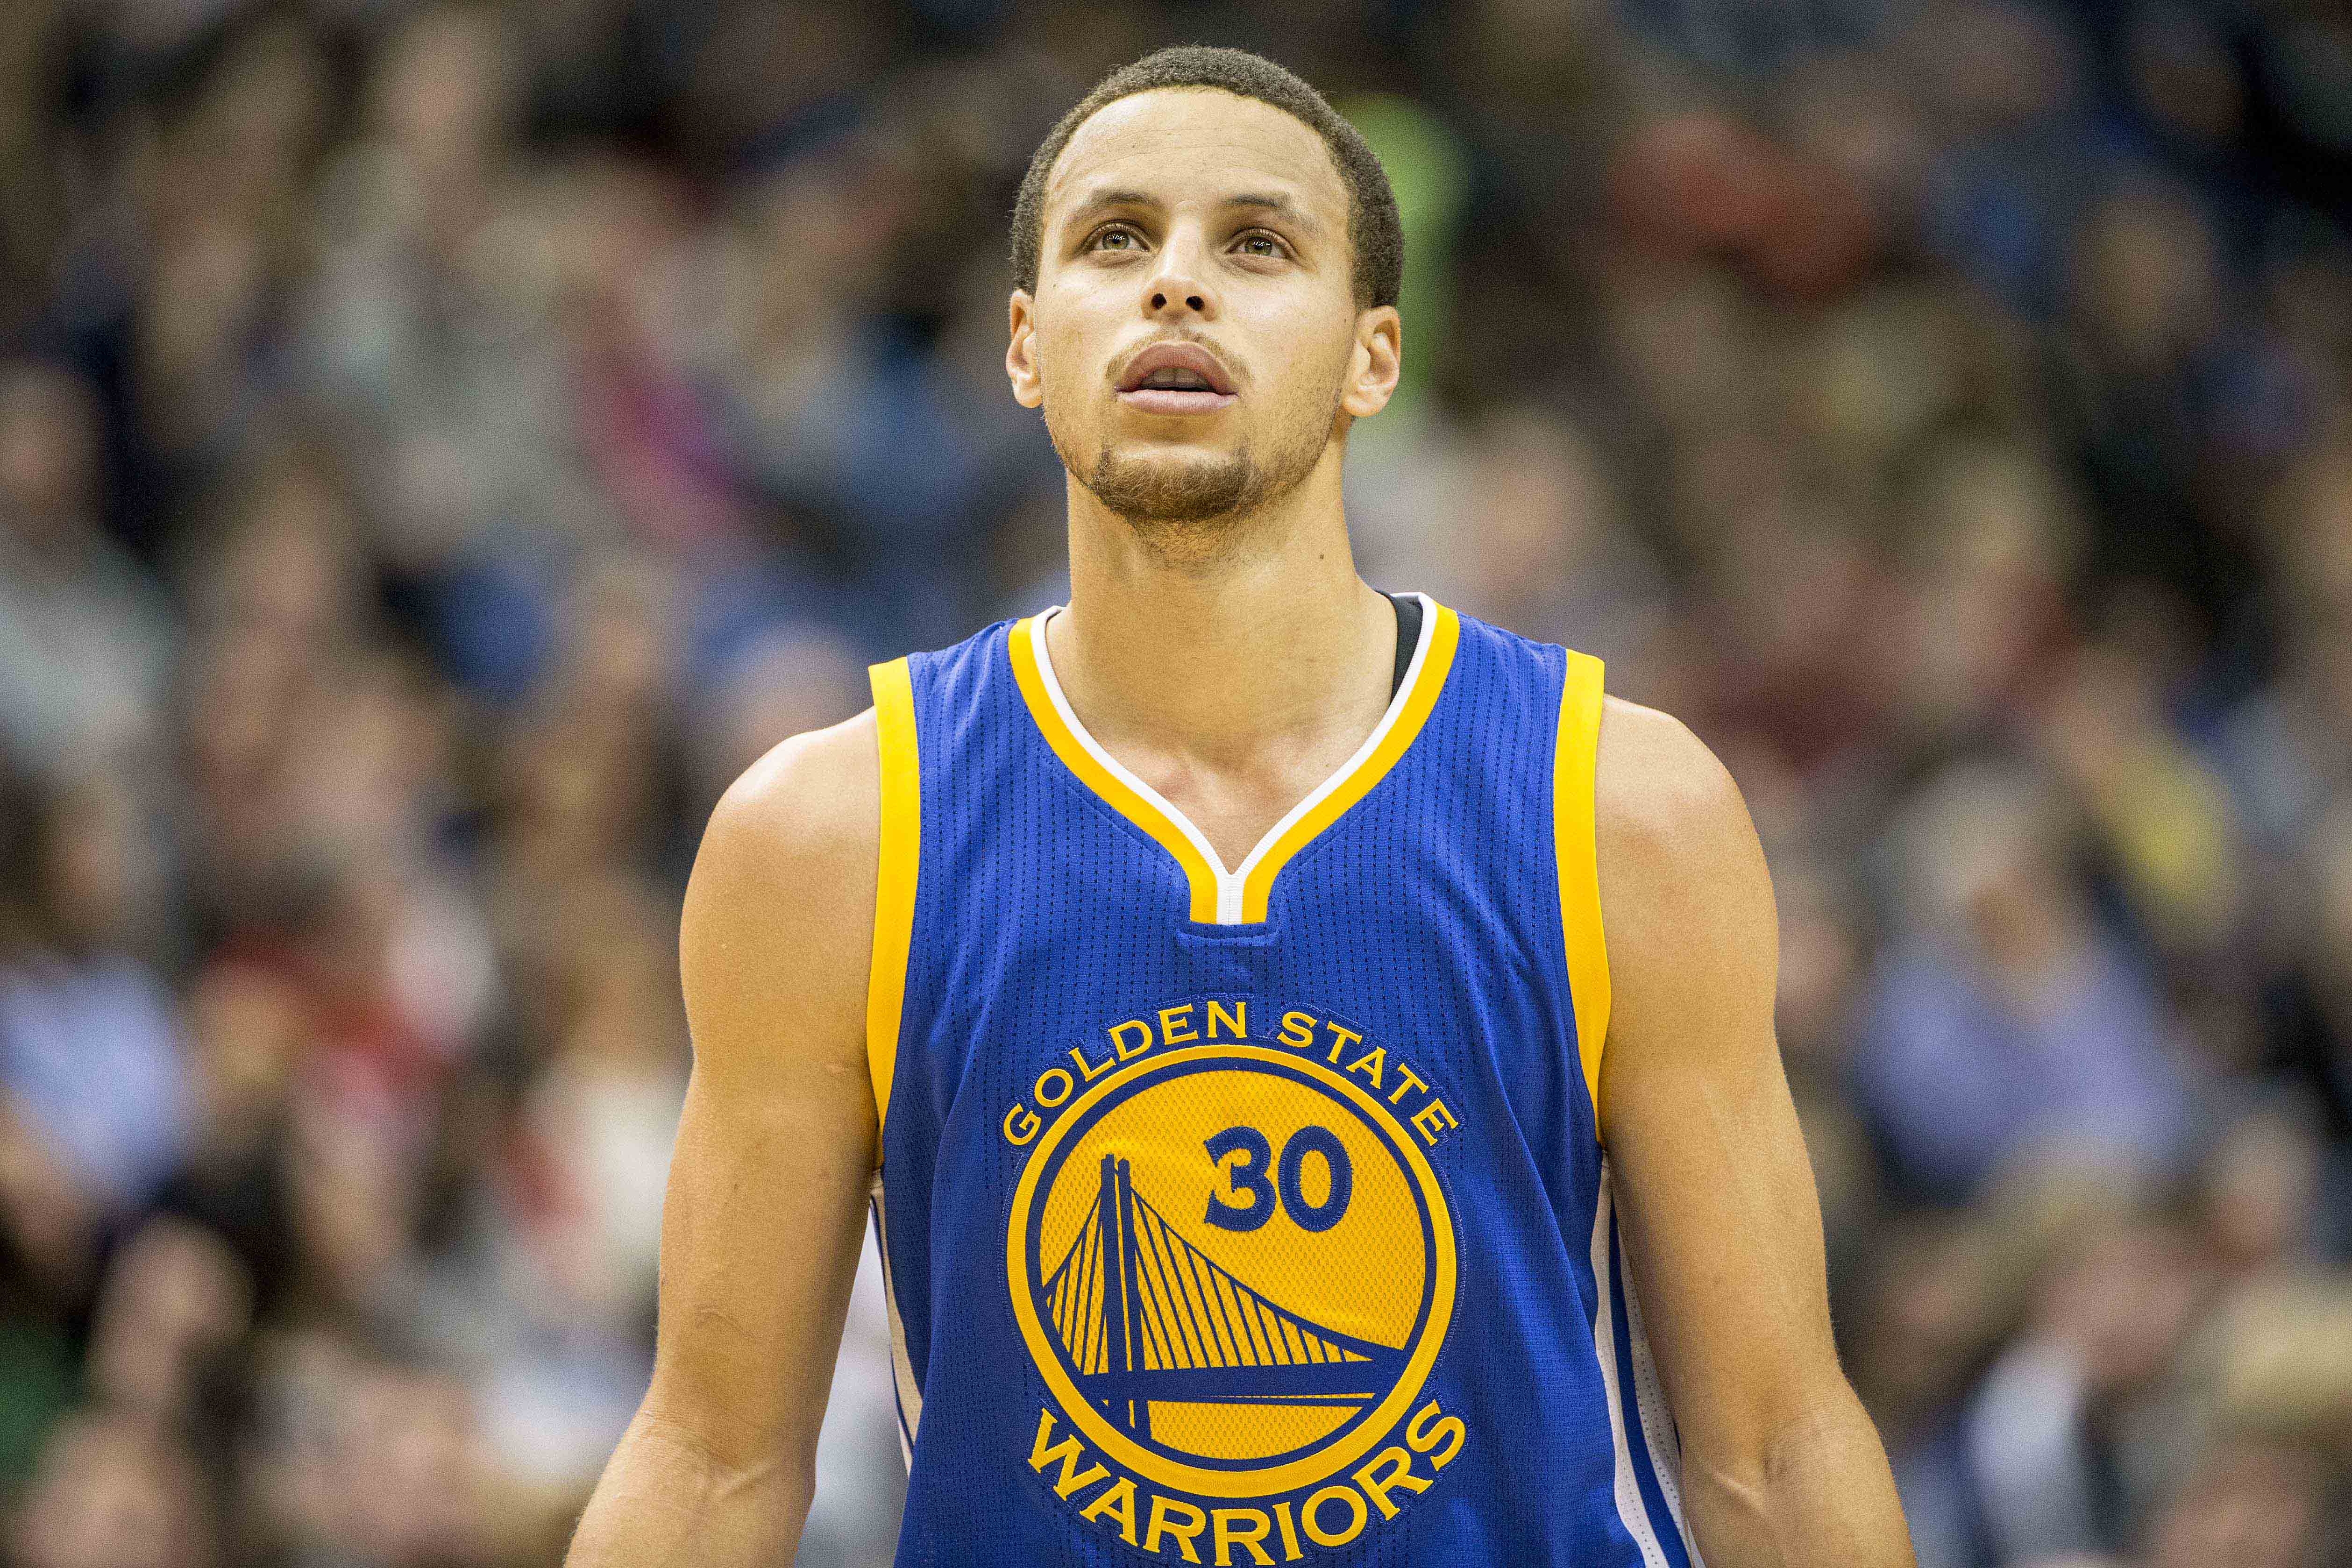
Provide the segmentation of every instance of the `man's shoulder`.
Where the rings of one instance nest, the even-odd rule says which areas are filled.
[[[1610,845],[1663,865],[1695,852],[1710,852],[1725,832],[1752,833],[1741,793],[1719,758],[1687,726],[1669,714],[1613,696],[1604,697],[1595,770],[1595,821],[1605,852]]]
[[[762,1093],[805,1067],[863,1077],[863,1013],[875,904],[879,831],[879,765],[875,716],[870,709],[854,719],[781,742],[743,772],[723,795],[704,831],[679,921],[681,973],[701,1076]]]
[[[870,708],[849,721],[783,740],[754,762],[730,785],[711,813],[696,856],[682,919],[682,943],[730,946],[740,940],[788,943],[803,954],[842,945],[854,934],[861,953],[872,915],[879,843],[880,772],[876,715]]]
[[[879,771],[877,715],[870,707],[854,717],[826,728],[798,734],[777,744],[746,768],[725,791],[710,815],[698,864],[713,854],[754,864],[789,865],[810,872],[840,861],[873,861],[879,825]]]
[[[1715,753],[1680,721],[1663,712],[1612,698],[1603,708],[1595,779],[1595,832],[1601,912],[1616,991],[1622,995],[1639,974],[1661,966],[1667,974],[1685,974],[1693,963],[1722,965],[1769,957],[1777,943],[1770,881],[1759,839],[1739,789]]]
[[[1595,792],[1597,879],[1610,980],[1611,1009],[1600,1095],[1604,1121],[1617,1135],[1626,1133],[1629,1103],[1658,1108],[1662,1102],[1624,1093],[1628,1082],[1659,1071],[1678,1084],[1748,1071],[1753,1053],[1769,1051],[1778,936],[1769,875],[1760,844],[1738,786],[1714,753],[1679,720],[1654,709],[1612,700],[1603,709]]]

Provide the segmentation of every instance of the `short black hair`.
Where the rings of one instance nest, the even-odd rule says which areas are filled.
[[[1042,240],[1044,188],[1049,171],[1080,125],[1104,106],[1126,97],[1163,89],[1213,89],[1264,102],[1297,119],[1322,137],[1349,193],[1349,228],[1352,245],[1355,297],[1366,308],[1396,304],[1402,269],[1402,234],[1395,199],[1384,169],[1361,133],[1306,81],[1278,64],[1245,50],[1203,46],[1178,46],[1162,49],[1109,74],[1057,122],[1033,156],[1016,197],[1012,224],[1012,263],[1017,287],[1034,293]]]

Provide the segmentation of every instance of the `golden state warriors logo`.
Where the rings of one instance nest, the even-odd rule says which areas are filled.
[[[1452,1216],[1426,1151],[1457,1123],[1412,1064],[1306,1009],[1273,1015],[1264,1003],[1216,998],[1108,1026],[1095,1053],[1081,1044],[1004,1118],[1007,1140],[1032,1145],[1009,1215],[1008,1279],[1015,1318],[1053,1401],[1041,1414],[1030,1464],[1066,1501],[1133,1546],[1185,1561],[1297,1562],[1307,1546],[1340,1546],[1402,1510],[1462,1448],[1465,1428],[1421,1395],[1452,1317],[1457,1260]],[[1250,1037],[1251,1008],[1265,1019],[1265,1039]]]

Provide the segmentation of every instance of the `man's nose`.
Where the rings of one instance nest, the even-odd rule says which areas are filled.
[[[1203,252],[1198,243],[1183,237],[1171,235],[1144,287],[1144,303],[1147,315],[1156,319],[1176,319],[1190,315],[1213,320],[1216,314],[1216,297],[1206,280]]]

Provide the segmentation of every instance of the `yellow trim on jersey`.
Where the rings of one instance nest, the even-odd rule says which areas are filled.
[[[1600,1072],[1610,1013],[1611,991],[1599,891],[1595,809],[1595,779],[1603,692],[1603,665],[1599,659],[1570,651],[1568,659],[1557,737],[1554,779],[1555,841],[1566,957],[1581,1069],[1598,1124],[1600,1117]]]
[[[1459,643],[1459,620],[1454,611],[1433,603],[1433,621],[1418,675],[1402,710],[1376,748],[1271,845],[1248,874],[1244,887],[1242,922],[1264,922],[1267,917],[1275,876],[1292,857],[1367,794],[1396,763],[1423,728],[1444,684]]]
[[[910,671],[907,658],[870,665],[869,677],[876,712],[880,769],[880,823],[877,891],[866,1004],[866,1046],[879,1128],[887,1113],[901,1023],[903,997],[914,915],[920,844],[920,776]]]
[[[1044,684],[1033,646],[1032,618],[1020,621],[1009,630],[1008,649],[1016,681],[1032,715],[1051,748],[1071,772],[1110,806],[1143,830],[1172,855],[1185,873],[1190,888],[1190,918],[1207,924],[1216,920],[1218,873],[1172,820],[1101,765],[1063,719]]]
[[[1444,685],[1459,640],[1459,616],[1423,596],[1425,621],[1404,689],[1396,695],[1379,724],[1347,766],[1302,800],[1232,873],[1226,871],[1207,840],[1181,812],[1113,759],[1082,727],[1062,696],[1043,644],[1043,622],[1034,618],[1016,622],[1008,633],[1008,652],[1017,683],[1034,720],[1052,749],[1076,778],[1169,852],[1187,876],[1191,920],[1204,924],[1257,924],[1268,919],[1272,888],[1282,867],[1374,787],[1416,738]]]

